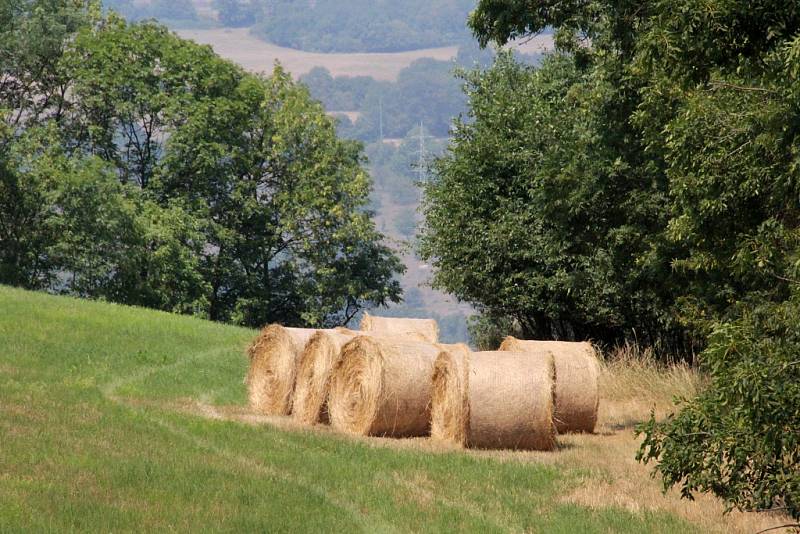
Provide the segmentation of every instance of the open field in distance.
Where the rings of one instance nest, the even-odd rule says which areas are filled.
[[[414,61],[421,58],[430,58],[447,61],[455,58],[458,50],[458,46],[454,46],[395,53],[338,53],[332,54],[307,52],[273,45],[252,36],[247,28],[223,28],[204,30],[176,30],[180,36],[198,43],[211,45],[217,54],[237,63],[247,70],[254,72],[270,72],[277,60],[296,78],[318,66],[327,68],[333,76],[370,76],[378,80],[387,81],[394,81],[400,72]],[[521,52],[532,53],[552,48],[551,36],[539,36],[516,46]]]

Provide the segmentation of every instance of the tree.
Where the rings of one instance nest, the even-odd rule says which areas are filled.
[[[399,301],[401,292],[395,276],[403,266],[375,229],[366,205],[370,185],[359,144],[337,140],[332,122],[306,92],[279,69],[270,77],[252,76],[214,54],[211,48],[184,41],[153,22],[129,24],[114,14],[103,16],[97,6],[55,1],[0,8],[0,24],[15,31],[1,37],[13,41],[0,80],[12,87],[0,105],[0,250],[0,282],[187,313],[254,326],[276,321],[291,325],[342,325],[365,307]],[[46,49],[17,30],[37,35],[57,21],[65,9],[74,9],[81,22],[60,32]]]
[[[10,145],[5,157],[0,185],[0,274],[3,282],[33,289],[47,289],[89,298],[98,298],[186,313],[205,309],[205,283],[200,274],[197,259],[202,245],[196,228],[197,222],[177,207],[163,208],[143,198],[138,191],[119,182],[110,166],[95,156],[69,157],[60,146],[53,124],[28,130]]]
[[[372,0],[352,0],[345,2],[334,0],[272,0],[264,3],[253,30],[254,34],[280,45],[304,50],[324,52],[393,52],[456,44],[469,38],[463,21],[474,4],[473,0],[450,0],[443,2],[432,3],[421,0],[404,0],[396,2],[376,2]]]
[[[699,359],[711,378],[709,387],[695,399],[684,401],[677,413],[663,421],[652,419],[638,429],[646,435],[638,458],[655,463],[667,486],[680,485],[685,498],[700,490],[714,492],[731,506],[744,509],[781,508],[796,518],[800,517],[797,365],[798,263],[800,210],[797,174],[800,7],[794,2],[764,0],[756,2],[691,0],[643,2],[539,2],[534,9],[525,1],[481,0],[470,21],[481,42],[501,42],[554,26],[557,45],[587,77],[567,94],[588,90],[590,109],[600,111],[594,127],[587,130],[593,142],[565,160],[572,163],[589,154],[595,162],[597,145],[624,164],[622,185],[639,182],[631,199],[644,206],[653,201],[666,207],[651,227],[635,221],[597,238],[597,248],[607,247],[622,235],[641,233],[650,246],[635,254],[634,267],[656,268],[654,278],[641,278],[642,287],[666,291],[667,317],[707,344]],[[570,116],[568,112],[542,121],[542,128],[558,128],[558,121]],[[625,282],[635,269],[615,272],[613,282]],[[603,181],[600,191],[618,193],[613,181]],[[577,210],[572,198],[565,195],[564,210]],[[512,168],[505,178],[509,181],[524,173]],[[535,272],[542,273],[554,262],[547,259]],[[568,137],[560,143],[574,148],[574,140]],[[539,169],[541,159],[531,162]],[[650,182],[654,190],[641,187]]]
[[[176,198],[197,210],[202,209],[209,224],[206,236],[211,249],[205,260],[208,279],[212,282],[211,317],[218,320],[233,320],[247,324],[278,320],[301,324],[328,325],[345,323],[367,304],[378,305],[399,299],[399,287],[393,276],[402,269],[398,259],[380,241],[365,207],[370,186],[368,177],[361,167],[361,147],[356,143],[337,140],[332,122],[302,86],[296,85],[287,74],[278,68],[269,79],[245,77],[232,99],[217,99],[197,105],[186,123],[172,133],[157,191],[161,198]]]
[[[795,297],[784,303],[745,307],[740,318],[720,325],[711,334],[708,347],[703,355],[704,367],[711,379],[708,388],[695,399],[682,400],[680,411],[659,422],[652,418],[637,429],[646,436],[636,458],[645,462],[655,461],[657,470],[664,475],[664,487],[680,486],[683,497],[691,498],[695,492],[712,492],[725,500],[730,507],[748,510],[780,509],[796,519],[800,519],[800,425],[800,333],[800,307]]]
[[[94,4],[86,0],[0,0],[0,109],[8,112],[3,119],[12,126],[21,128],[51,118],[60,120],[68,104],[66,96],[70,86],[70,79],[59,65],[69,40],[80,29],[89,24],[96,11]]]
[[[79,34],[62,61],[62,68],[73,81],[74,109],[65,122],[65,135],[78,150],[97,155],[114,164],[122,182],[136,184],[144,189],[148,188],[165,150],[165,137],[172,128],[186,121],[186,116],[198,100],[220,98],[234,91],[244,75],[241,69],[215,55],[210,48],[177,38],[164,27],[151,22],[132,24],[112,15],[95,29],[89,29]]]
[[[434,164],[433,179],[424,192],[426,222],[421,241],[421,255],[435,265],[434,284],[494,316],[512,318],[530,338],[591,339],[611,345],[638,336],[642,341],[684,351],[689,343],[671,316],[671,273],[667,260],[652,251],[661,245],[667,210],[664,180],[653,180],[652,167],[646,164],[629,125],[610,115],[626,102],[618,89],[608,86],[594,87],[593,70],[578,66],[569,55],[552,55],[537,69],[521,65],[504,53],[489,71],[466,74],[470,111],[469,120],[458,121],[450,150]]]
[[[225,26],[234,27],[244,27],[253,25],[255,23],[258,10],[255,2],[251,1],[235,0],[215,0],[214,5],[219,14],[219,19]]]

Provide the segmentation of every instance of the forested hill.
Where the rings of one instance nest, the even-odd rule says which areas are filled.
[[[323,52],[393,52],[457,44],[470,40],[470,33],[466,28],[467,15],[475,4],[473,0],[349,0],[345,2],[337,0],[254,0],[250,6],[252,19],[256,21],[253,34],[279,45],[305,50]],[[230,19],[233,9],[244,23],[247,17],[241,17],[242,6],[234,0],[217,0],[215,7],[220,11],[220,20]]]

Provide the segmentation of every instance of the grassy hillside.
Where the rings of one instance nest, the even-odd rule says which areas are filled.
[[[0,531],[40,530],[115,531],[137,530],[336,531],[404,532],[409,531],[652,532],[728,531],[732,522],[719,519],[719,505],[700,503],[708,512],[684,513],[682,504],[660,506],[649,501],[638,508],[603,498],[615,495],[618,476],[613,459],[619,441],[627,451],[633,442],[626,420],[635,388],[626,386],[615,411],[605,416],[623,431],[607,436],[566,438],[563,451],[548,454],[472,453],[438,450],[426,440],[400,441],[353,439],[324,430],[302,430],[280,420],[251,417],[243,407],[246,361],[242,350],[255,332],[152,311],[57,297],[0,287]],[[630,472],[630,457],[618,461]],[[656,488],[645,476],[641,483]]]

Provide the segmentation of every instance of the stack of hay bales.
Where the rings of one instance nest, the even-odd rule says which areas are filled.
[[[556,445],[556,432],[593,431],[596,420],[598,399],[597,382],[599,367],[591,345],[578,343],[532,342],[507,338],[497,352],[473,352],[465,345],[438,344],[438,326],[434,320],[377,317],[365,315],[360,331],[344,329],[321,330],[286,328],[274,324],[264,328],[248,350],[251,363],[246,381],[252,410],[267,415],[290,415],[301,424],[329,423],[333,428],[348,433],[367,436],[404,437],[429,436],[461,446],[485,448],[552,450]]]
[[[434,364],[441,350],[432,343],[404,339],[368,336],[358,336],[344,346],[332,374],[329,395],[329,410],[332,427],[352,434],[395,437],[411,437],[428,435],[430,427],[431,380]]]

